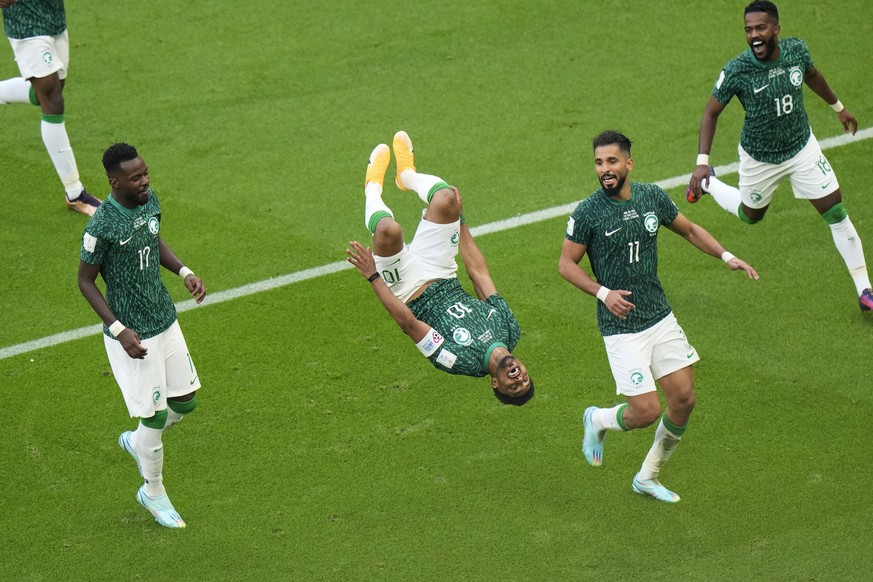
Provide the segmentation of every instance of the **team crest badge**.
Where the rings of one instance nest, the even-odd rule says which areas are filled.
[[[49,51],[45,51],[42,56],[45,65],[49,66],[52,64],[53,60],[53,54]]]
[[[643,383],[644,377],[641,370],[637,369],[631,371],[630,379],[633,384],[638,387]]]
[[[461,327],[456,329],[453,333],[453,340],[458,344],[462,346],[467,346],[471,344],[473,340],[471,333],[465,328]]]
[[[456,232],[452,234],[451,239],[451,244],[454,245],[458,244],[459,240],[459,232]]]
[[[159,230],[159,220],[155,217],[151,217],[148,221],[148,229],[151,234],[158,234]]]
[[[653,214],[650,214],[644,217],[644,225],[646,229],[649,233],[653,233],[657,232],[658,228],[658,220],[657,216]]]
[[[160,399],[160,391],[156,389],[153,393],[153,405],[157,405]]]
[[[803,75],[799,67],[792,67],[789,71],[789,79],[793,86],[798,87],[802,86],[803,80]]]

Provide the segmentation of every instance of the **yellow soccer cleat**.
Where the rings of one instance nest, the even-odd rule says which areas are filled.
[[[370,156],[365,179],[365,186],[370,183],[375,183],[382,186],[384,181],[384,177],[390,162],[390,148],[385,144],[379,144],[372,152]]]
[[[398,188],[404,191],[409,191],[403,184],[401,179],[401,175],[404,171],[409,170],[415,171],[413,149],[411,141],[407,133],[401,130],[396,133],[393,139],[393,147],[397,170],[395,181]]]

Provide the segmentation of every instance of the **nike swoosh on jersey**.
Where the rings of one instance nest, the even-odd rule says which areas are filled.
[[[132,240],[133,236],[132,236],[125,240],[120,240],[119,243],[121,246],[125,245]]]
[[[614,234],[622,229],[622,227],[620,227],[616,229],[611,231],[607,231],[605,232],[605,236],[608,237]]]
[[[763,86],[759,88],[755,88],[754,91],[755,94],[759,93],[765,89],[769,86],[769,82],[768,84]]]

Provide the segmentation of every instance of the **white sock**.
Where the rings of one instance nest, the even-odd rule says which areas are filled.
[[[30,84],[25,78],[17,77],[0,81],[0,104],[6,104],[17,103],[30,104]]]
[[[838,223],[829,225],[833,236],[834,242],[846,265],[853,279],[859,297],[864,290],[870,288],[871,284],[867,271],[861,240],[848,215],[844,220]]]
[[[405,187],[416,192],[423,201],[427,204],[429,203],[428,196],[432,188],[438,184],[444,182],[441,178],[431,175],[419,173],[413,170],[410,169],[403,171],[400,177],[402,182]]]
[[[624,431],[618,420],[618,413],[628,406],[625,404],[621,404],[611,408],[596,408],[592,415],[592,422],[595,428],[602,430],[609,430]]]
[[[168,414],[166,422],[162,432],[165,432],[173,426],[181,421],[186,415],[176,412],[169,407],[167,409]]]
[[[661,468],[668,460],[681,440],[681,437],[674,434],[665,426],[663,416],[659,423],[655,433],[654,441],[650,449],[645,458],[639,473],[639,479],[644,481],[652,479],[657,479]]]
[[[161,437],[163,431],[147,427],[140,423],[131,436],[132,443],[137,452],[145,481],[145,492],[151,497],[161,496],[166,494],[162,479],[162,470],[164,454]]]
[[[381,195],[383,188],[381,184],[370,182],[365,185],[365,225],[371,233],[375,233],[376,224],[378,220],[372,224],[370,223],[376,213],[386,213],[393,218],[393,213],[387,206],[382,199]]]
[[[705,189],[725,211],[739,217],[738,210],[741,203],[740,191],[736,188],[724,183],[714,176],[711,176]]]
[[[65,127],[64,123],[52,123],[42,120],[41,126],[42,139],[58,174],[63,184],[68,199],[75,200],[81,193],[83,189],[82,183],[80,182],[76,162]]]

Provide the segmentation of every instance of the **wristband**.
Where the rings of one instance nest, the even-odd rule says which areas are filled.
[[[830,104],[830,106],[836,113],[840,113],[841,112],[845,109],[843,105],[840,101],[839,98],[834,104]]]
[[[367,278],[368,282],[372,283],[373,282],[380,277],[379,272],[375,272],[377,273],[374,273]]]
[[[726,263],[735,258],[735,256],[729,252],[728,251],[724,251],[721,256],[721,259]]]
[[[109,331],[111,335],[116,339],[120,333],[127,328],[119,321],[117,320],[108,327]]]
[[[596,295],[597,299],[605,303],[605,301],[606,297],[611,290],[610,289],[605,287],[606,286],[601,286]]]
[[[696,162],[697,165],[709,165],[709,155],[707,154],[698,154]]]
[[[179,276],[184,279],[188,276],[190,275],[194,275],[193,271],[187,267],[186,266],[182,266],[178,273]]]
[[[467,224],[466,223],[465,218],[462,212],[459,216],[459,220],[461,225]]]

